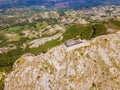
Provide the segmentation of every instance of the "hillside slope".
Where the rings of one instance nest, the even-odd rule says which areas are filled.
[[[5,82],[5,90],[120,90],[120,62],[120,32],[116,32],[118,33],[100,36],[90,41],[90,45],[69,51],[68,52],[64,46],[64,45],[59,46],[49,50],[49,52],[35,56],[32,54],[26,54],[22,56],[15,63],[13,69],[13,71],[6,77]]]

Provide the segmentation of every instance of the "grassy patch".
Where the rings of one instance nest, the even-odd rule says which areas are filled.
[[[87,40],[91,39],[92,36],[94,31],[93,30],[91,25],[86,25],[88,26],[85,26],[80,35],[80,38],[83,39],[87,39]]]
[[[112,28],[113,29],[118,31],[119,29],[120,31],[120,22],[118,21],[112,21],[108,23],[107,22],[108,27]]]
[[[7,51],[9,52],[0,54],[0,69],[1,67],[0,71],[6,70],[8,72],[10,71],[8,70],[12,71],[10,70],[12,69],[7,69],[10,68],[17,59],[22,55],[26,53],[32,53],[37,55],[38,54],[47,52],[47,51],[53,47],[54,47],[61,44],[62,42],[58,39],[54,40],[52,40],[47,42],[43,45],[42,45],[37,48],[28,48],[28,47],[24,50],[20,49],[22,48],[18,48],[15,50]]]
[[[100,23],[96,23],[92,25],[93,30],[94,30],[92,38],[93,37],[94,37],[106,34],[107,32],[107,28],[104,23],[98,22]]]
[[[12,66],[7,66],[3,67],[5,66],[0,66],[0,72],[9,73],[10,73],[11,69],[12,71]]]
[[[4,90],[4,81],[5,77],[3,77],[0,81],[0,90]]]
[[[45,43],[45,44],[38,46],[40,47],[34,48],[27,48],[26,47],[25,52],[33,53],[33,54],[46,53],[47,51],[53,47],[54,47],[61,44],[63,42],[58,39],[55,40],[52,40]]]
[[[82,25],[76,24],[74,25],[73,25],[69,28],[67,29],[63,35],[63,41],[64,41],[75,38],[80,37],[80,35],[84,27]]]

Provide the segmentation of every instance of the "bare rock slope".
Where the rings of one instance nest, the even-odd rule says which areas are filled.
[[[13,69],[13,71],[6,77],[5,82],[5,90],[120,90],[120,32],[116,32],[118,33],[100,36],[90,41],[90,45],[89,46],[85,46],[80,48],[69,51],[68,52],[64,46],[64,45],[59,46],[52,49],[48,52],[44,54],[41,54],[37,56],[35,56],[31,54],[26,54],[22,56],[15,63]]]

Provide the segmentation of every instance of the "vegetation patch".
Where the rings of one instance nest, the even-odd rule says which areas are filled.
[[[85,26],[80,35],[80,38],[83,39],[87,39],[87,40],[91,39],[92,36],[94,31],[93,32],[92,26],[88,25],[86,26]]]
[[[8,38],[4,32],[0,32],[0,42],[5,42],[9,39]]]
[[[88,40],[94,37],[106,34],[107,32],[107,28],[104,23],[98,22],[100,23],[96,22],[98,23],[95,23],[91,25],[84,25],[86,26],[77,24],[71,26],[71,27],[67,29],[63,35],[63,41],[67,41],[66,40],[79,38]]]
[[[31,48],[27,47],[24,51],[25,53],[29,52],[30,53],[36,54],[45,53],[50,49],[53,47],[54,47],[61,44],[63,42],[61,40],[57,39],[49,41],[44,44],[39,46],[40,47],[35,48]]]
[[[79,24],[74,24],[76,25],[73,25],[69,28],[67,29],[63,35],[63,41],[70,40],[68,39],[80,38],[80,35],[84,27],[83,26]]]
[[[94,83],[92,83],[92,87],[96,87],[96,84]]]
[[[120,30],[120,21],[115,20],[117,21],[113,20],[107,23],[108,27],[109,27],[115,30]]]
[[[12,69],[8,69],[4,67],[6,67],[10,68],[17,59],[22,55],[29,52],[29,53],[38,54],[47,52],[47,51],[53,47],[54,47],[61,44],[62,42],[58,39],[55,40],[49,41],[42,45],[37,48],[30,48],[28,47],[24,49],[24,50],[19,47],[17,49],[9,51],[6,53],[4,53],[0,54],[0,63],[1,61],[0,66],[0,71],[3,71],[3,69],[7,71],[7,72]]]
[[[3,77],[0,81],[0,90],[4,90],[4,81],[5,77]]]
[[[107,28],[104,23],[98,22],[100,23],[96,23],[92,25],[94,32],[93,31],[93,36],[91,37],[94,37],[106,34],[107,32]]]

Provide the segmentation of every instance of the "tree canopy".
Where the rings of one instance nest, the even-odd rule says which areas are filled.
[[[73,25],[69,28],[67,29],[63,35],[63,41],[67,41],[66,40],[75,38],[80,37],[81,31],[82,31],[84,27],[82,25],[76,24],[74,25]]]
[[[93,35],[93,31],[92,26],[88,25],[86,26],[85,26],[80,35],[81,40],[82,39],[86,39],[89,40],[92,36]]]
[[[93,37],[100,36],[98,35],[103,35],[107,33],[107,26],[106,28],[105,24],[101,23],[96,23],[92,25],[93,31],[94,29]]]

